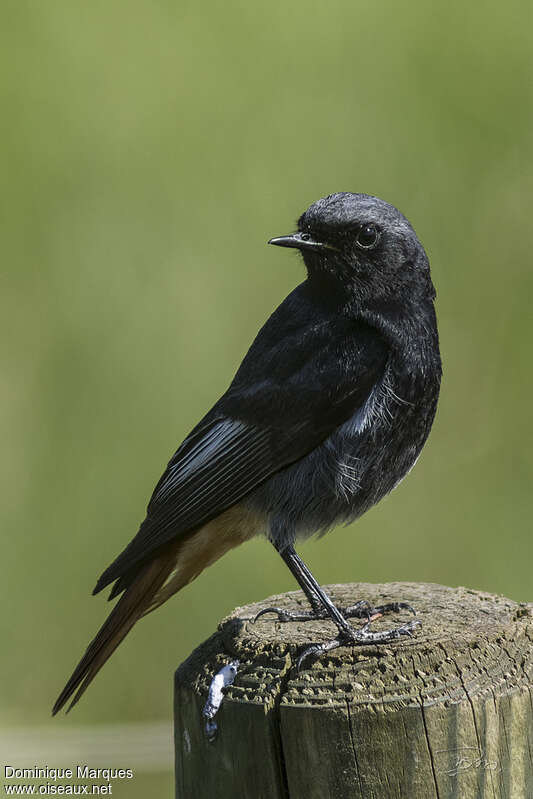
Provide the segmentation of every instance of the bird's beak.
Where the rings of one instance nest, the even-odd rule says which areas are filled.
[[[334,250],[337,249],[328,244],[313,239],[310,234],[298,232],[290,235],[277,237],[270,239],[267,243],[274,245],[283,247],[294,248],[302,250]]]

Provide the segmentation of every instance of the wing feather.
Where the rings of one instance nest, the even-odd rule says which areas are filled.
[[[283,315],[285,331],[276,316],[283,308],[283,304],[264,327],[250,349],[227,392],[185,440],[171,460],[152,494],[145,519],[135,537],[98,580],[94,593],[116,580],[112,597],[126,588],[144,561],[170,540],[184,536],[234,505],[273,474],[309,453],[365,403],[375,384],[383,375],[389,354],[388,345],[375,330],[364,323],[331,316],[316,320],[317,311],[297,297],[297,290],[285,301]]]
[[[123,574],[147,555],[170,540],[209,520],[234,504],[252,488],[279,468],[273,461],[269,430],[250,427],[237,420],[218,419],[205,428],[203,436],[198,439],[183,459],[179,459],[179,451],[169,464],[149,503],[146,517],[134,539],[104,573],[95,587],[95,593]]]

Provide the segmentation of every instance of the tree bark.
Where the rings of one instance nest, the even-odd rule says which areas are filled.
[[[220,624],[218,630],[177,669],[175,685],[176,798],[191,799],[445,799],[533,799],[533,604],[518,604],[506,598],[463,588],[454,589],[434,584],[394,583],[334,585],[326,588],[339,608],[364,598],[375,604],[405,600],[415,607],[423,626],[410,637],[390,644],[344,647],[333,651],[297,673],[294,663],[304,646],[333,638],[337,630],[330,621],[282,622],[269,615],[252,623],[257,611],[272,605],[294,610],[309,609],[301,591],[276,596],[236,610]],[[213,743],[207,740],[202,712],[211,679],[220,668],[236,658],[241,665],[217,715],[218,733]],[[372,629],[384,629],[408,620],[404,611],[373,622]]]

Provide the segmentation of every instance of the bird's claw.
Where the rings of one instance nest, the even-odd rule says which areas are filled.
[[[290,613],[278,607],[269,607],[263,609],[257,613],[253,620],[254,625],[259,618],[269,613],[275,613],[278,617],[278,621],[283,622],[291,621],[292,617]]]
[[[413,606],[406,602],[393,602],[378,606],[376,606],[373,610],[381,615],[380,616],[384,615],[387,613],[396,613],[402,610],[406,610],[416,616],[416,611]]]
[[[374,607],[366,600],[362,600],[353,605],[341,610],[346,619],[354,617],[361,618],[366,617],[368,621],[373,621],[389,613],[396,613],[402,610],[407,610],[416,616],[416,610],[407,602],[393,602],[380,605]]]
[[[304,662],[310,658],[312,658],[312,662],[316,661],[328,649],[323,645],[318,644],[307,647],[301,654],[298,658],[296,665],[296,669],[298,673],[301,671],[302,666]],[[334,646],[329,648],[335,648]]]
[[[321,608],[308,611],[291,611],[276,607],[270,607],[261,610],[254,618],[254,623],[262,616],[268,613],[273,613],[277,614],[279,622],[298,621],[309,621],[328,618],[328,615],[325,609]]]
[[[399,639],[404,636],[412,637],[413,630],[422,625],[418,618],[392,629],[374,631],[370,629],[371,623],[377,619],[389,613],[395,613],[406,610],[416,616],[416,610],[407,602],[394,602],[373,606],[366,600],[362,600],[351,606],[341,609],[342,615],[346,618],[366,618],[366,623],[358,630],[352,629],[346,622],[346,627],[341,629],[337,637],[324,643],[312,645],[306,648],[299,657],[295,666],[299,673],[304,663],[309,660],[316,661],[322,654],[342,646],[348,646],[370,644],[380,644]],[[259,611],[254,618],[254,623],[263,616],[271,613],[276,614],[279,622],[315,620],[329,617],[326,610],[321,608],[315,610],[294,612],[278,607],[268,607]]]
[[[404,636],[411,637],[414,630],[423,625],[417,618],[405,624],[388,630],[374,631],[370,630],[371,622],[367,622],[360,630],[345,629],[335,638],[329,641],[307,647],[297,659],[296,667],[299,673],[305,661],[311,658],[315,661],[323,654],[341,646],[347,646],[371,644],[381,644],[400,639]]]
[[[397,627],[386,630],[374,631],[370,631],[370,623],[365,624],[360,630],[354,631],[353,640],[350,640],[351,636],[346,636],[348,644],[353,643],[357,644],[374,643],[384,643],[398,639],[404,636],[412,637],[412,632],[418,627],[422,627],[421,620],[415,619]]]
[[[393,602],[376,606],[372,606],[367,600],[360,600],[354,604],[345,608],[339,608],[340,611],[345,618],[356,618],[365,619],[369,622],[373,621],[389,613],[396,613],[402,610],[406,610],[416,615],[414,608],[408,602]],[[328,614],[325,608],[318,607],[308,611],[291,611],[278,607],[265,608],[258,612],[254,619],[254,623],[262,616],[269,613],[277,614],[279,622],[320,620],[328,618]]]

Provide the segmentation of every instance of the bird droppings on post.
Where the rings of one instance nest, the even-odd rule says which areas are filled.
[[[214,718],[222,703],[224,696],[224,689],[233,684],[236,675],[238,670],[239,660],[234,660],[220,669],[211,681],[208,693],[208,698],[203,709],[203,715],[206,719],[205,731],[208,739],[211,743],[215,740],[218,730],[218,726]]]

